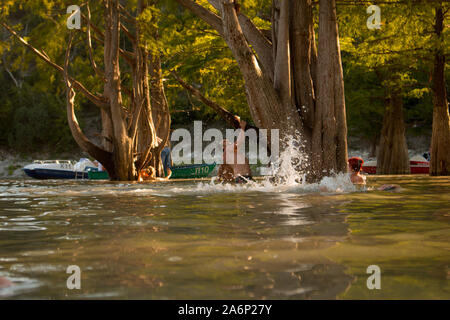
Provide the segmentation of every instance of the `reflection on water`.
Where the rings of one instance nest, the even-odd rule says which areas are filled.
[[[320,192],[320,185],[273,186],[264,182],[248,186],[215,185],[205,182],[171,182],[156,184],[145,184],[79,181],[0,181],[0,278],[7,279],[14,285],[0,287],[0,298],[72,298],[233,299],[396,298],[450,298],[450,226],[450,180],[446,178],[432,178],[423,176],[370,177],[369,183],[375,187],[383,183],[398,183],[405,189],[399,193],[376,191],[358,192],[343,178],[321,182],[336,192]],[[382,290],[368,290],[366,268],[373,264],[381,266]],[[68,265],[78,265],[82,272],[82,290],[67,290]]]

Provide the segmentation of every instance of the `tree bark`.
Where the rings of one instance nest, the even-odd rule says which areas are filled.
[[[311,67],[312,61],[318,58],[312,56],[317,55],[315,48],[313,23],[312,0],[291,0],[291,45],[291,50],[293,73],[295,103],[297,108],[301,114],[305,125],[304,133],[309,141],[311,140],[313,125],[314,127],[315,93],[313,82],[313,71]]]
[[[405,135],[405,129],[403,115],[403,106],[402,99],[399,92],[390,93],[390,98],[386,100],[386,106],[377,158],[377,174],[410,174],[410,165],[408,152]]]
[[[227,0],[222,0],[222,16],[225,42],[226,41],[237,61],[244,79],[246,86],[246,93],[252,117],[257,126],[269,129],[282,127],[287,128],[286,119],[282,116],[284,107],[283,107],[278,95],[274,88],[270,78],[265,75],[259,66],[256,58],[247,43],[237,18],[234,2]]]
[[[274,62],[275,60],[274,87],[280,97],[282,104],[288,108],[292,109],[291,90],[291,66],[290,53],[289,24],[290,20],[289,13],[289,1],[281,0],[279,3],[280,12],[277,23],[277,36],[276,34],[277,43]]]
[[[316,110],[314,118],[314,125],[312,138],[313,170],[319,175],[321,171],[327,174],[334,172],[346,172],[347,164],[347,141],[346,137],[347,131],[345,113],[345,108],[342,67],[340,53],[336,14],[335,0],[320,0],[319,5],[319,50],[317,68],[317,91]]]
[[[254,50],[260,65],[264,70],[267,74],[269,78],[273,81],[274,71],[274,63],[272,51],[272,44],[268,38],[264,35],[263,31],[259,29],[253,24],[249,18],[240,12],[238,14],[238,19],[241,26],[244,34],[247,40]]]
[[[153,154],[152,159],[152,166],[155,168],[157,176],[164,177],[164,169],[161,160],[161,152],[170,138],[170,125],[171,121],[168,104],[165,95],[162,75],[160,55],[158,51],[154,51],[151,55],[150,61],[151,91],[152,116],[156,129],[156,134],[161,140],[158,146],[152,150]]]
[[[436,50],[434,60],[432,90],[433,88],[433,116],[432,135],[431,150],[430,175],[436,176],[441,175],[450,175],[450,120],[444,71],[445,65],[445,57],[443,53],[443,26],[444,16],[441,4],[435,8],[435,33],[439,40],[439,44]]]
[[[100,161],[108,171],[114,171],[114,163],[112,157],[112,153],[104,150],[90,141],[83,133],[78,123],[74,110],[75,92],[73,88],[73,84],[70,79],[68,72],[70,52],[73,38],[73,33],[70,33],[68,45],[66,52],[63,73],[66,86],[66,96],[67,116],[69,127],[76,143],[83,149]]]
[[[334,22],[332,26],[332,33],[333,47],[331,52],[333,59],[335,69],[334,74],[334,115],[336,119],[336,140],[337,144],[336,151],[336,168],[332,168],[338,172],[346,172],[348,167],[347,161],[348,159],[347,132],[345,97],[343,71],[340,46],[337,19],[336,14],[336,10],[335,6],[333,11],[334,17]]]
[[[119,6],[118,0],[107,0],[105,7],[105,53],[104,57],[105,73],[106,82],[104,91],[109,100],[114,135],[114,139],[113,143],[115,170],[111,178],[119,180],[135,180],[137,176],[134,165],[131,140],[128,135],[124,112],[122,108],[122,99],[120,77],[119,52],[120,31]]]

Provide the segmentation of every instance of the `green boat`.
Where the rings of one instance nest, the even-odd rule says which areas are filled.
[[[188,165],[180,166],[176,166],[172,167],[172,174],[170,179],[184,179],[203,178],[207,177],[212,172],[216,165],[215,163],[211,164]],[[88,178],[91,180],[105,180],[109,179],[108,173],[105,171],[88,171]]]
[[[105,171],[88,171],[88,179],[93,180],[108,180],[109,178],[109,176],[107,172]]]
[[[211,164],[203,164],[193,165],[175,166],[171,168],[172,172],[170,179],[184,179],[203,178],[208,177],[208,175],[212,172],[216,165],[215,163]]]

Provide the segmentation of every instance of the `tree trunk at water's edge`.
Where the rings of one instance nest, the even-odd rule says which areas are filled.
[[[435,10],[435,33],[439,40],[439,44],[435,52],[433,72],[433,102],[434,106],[433,111],[432,139],[431,148],[430,175],[450,175],[450,125],[449,108],[447,98],[445,78],[444,74],[445,62],[445,57],[442,51],[443,39],[443,26],[444,18],[442,6],[438,6]]]
[[[392,93],[390,98],[386,100],[386,106],[377,157],[377,174],[410,174],[410,166],[405,134],[405,128],[403,114],[403,104],[402,99],[399,93]]]

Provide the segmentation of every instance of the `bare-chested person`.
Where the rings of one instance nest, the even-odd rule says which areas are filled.
[[[366,178],[365,176],[361,174],[362,165],[364,162],[362,158],[357,157],[353,157],[349,159],[348,158],[349,168],[351,173],[350,178],[352,182],[355,186],[364,186],[366,183]],[[399,185],[395,184],[385,184],[377,188],[377,190],[382,191],[400,192],[402,189]]]
[[[218,173],[218,177],[220,181],[241,183],[245,183],[252,179],[252,175],[248,158],[241,152],[245,152],[245,150],[240,150],[240,147],[245,140],[245,132],[246,122],[239,119],[241,129],[236,142],[232,143],[225,139],[223,141],[223,164],[219,168]]]
[[[365,185],[366,183],[366,177],[361,174],[362,166],[363,162],[365,161],[361,158],[357,157],[353,157],[348,159],[348,160],[350,175],[351,182],[356,185]]]
[[[138,180],[139,182],[148,181],[166,181],[168,180],[170,176],[162,177],[157,177],[156,175],[156,171],[154,167],[149,166],[148,168],[144,169],[142,169],[139,173]]]

